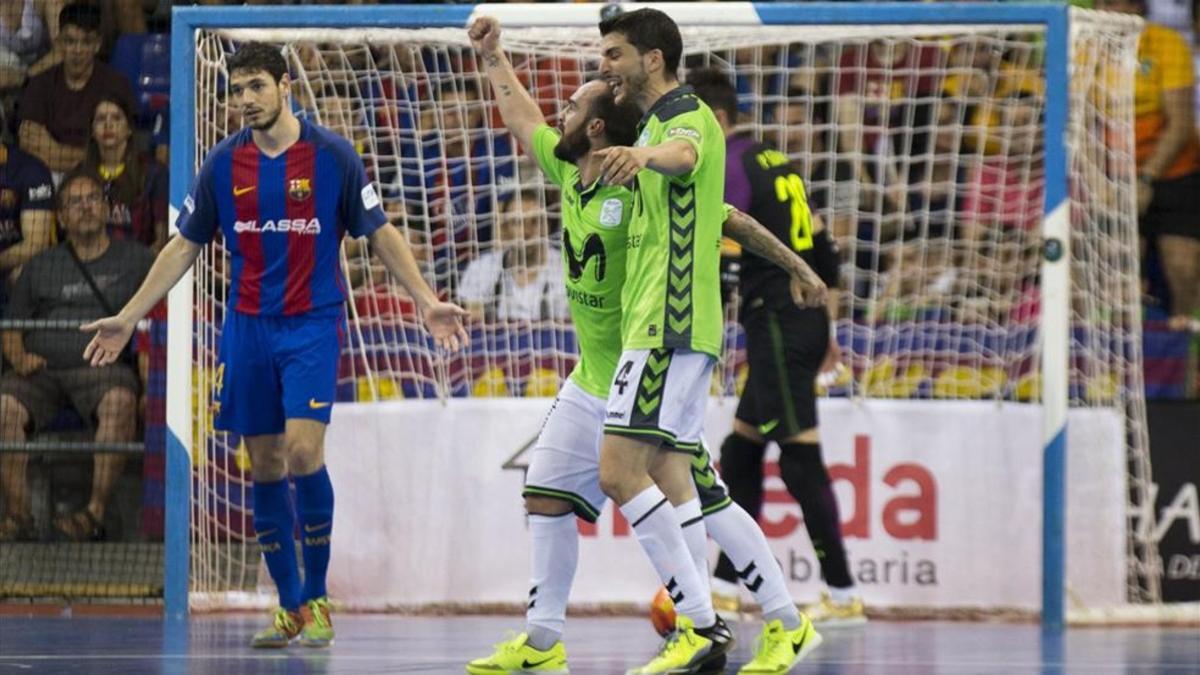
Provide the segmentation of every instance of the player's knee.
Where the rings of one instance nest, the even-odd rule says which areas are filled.
[[[765,453],[765,442],[752,439],[736,432],[728,435],[724,440],[721,447],[721,474],[728,480],[736,480],[739,476],[756,475],[761,479],[763,458]]]
[[[691,500],[695,495],[692,473],[691,456],[686,454],[676,452],[660,453],[659,459],[650,466],[650,477],[673,505],[679,505]]]
[[[5,394],[0,396],[0,432],[7,441],[22,435],[29,421],[29,412],[20,401],[11,395]]]
[[[816,444],[820,443],[819,430],[816,426],[803,430],[789,437],[782,442],[784,444]]]
[[[282,443],[271,443],[247,442],[246,446],[250,456],[252,475],[256,482],[276,482],[287,477],[289,465]],[[303,470],[297,472],[303,474]]]
[[[120,432],[127,432],[122,434],[131,437],[136,425],[136,418],[137,400],[134,392],[124,387],[114,387],[105,393],[98,404],[95,413],[98,421],[102,425]]]
[[[626,473],[618,467],[606,467],[602,464],[599,474],[599,481],[602,492],[609,498],[613,500],[618,504],[622,504],[630,498],[627,495],[628,489],[626,485],[628,482]]]
[[[830,479],[822,457],[819,445],[812,443],[785,443],[780,446],[780,457],[779,462],[781,477],[788,486],[802,482],[823,486],[830,483]]]
[[[733,425],[733,433],[751,442],[758,444],[765,444],[766,440],[752,424],[735,418]]]
[[[323,442],[309,438],[287,436],[284,441],[284,448],[289,468],[293,474],[302,475],[310,474],[318,470],[324,464],[323,453]]]
[[[558,516],[566,514],[572,511],[572,507],[570,503],[564,500],[552,497],[529,495],[524,498],[526,512],[530,515]]]

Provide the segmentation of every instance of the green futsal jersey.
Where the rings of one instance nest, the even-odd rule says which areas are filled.
[[[607,398],[621,350],[621,295],[626,275],[626,243],[632,208],[632,193],[624,187],[601,185],[598,180],[589,186],[582,185],[578,168],[572,163],[558,159],[553,153],[561,135],[547,125],[540,125],[533,134],[533,154],[548,179],[562,189],[563,265],[568,301],[581,357],[569,377],[590,395]]]
[[[660,98],[646,113],[639,126],[638,147],[655,146],[680,139],[693,145],[698,159],[693,171],[673,178],[646,168],[637,174],[634,192],[634,213],[629,228],[627,275],[623,297],[622,341],[624,349],[686,349],[720,356],[723,324],[719,282],[719,249],[724,218],[725,137],[710,108],[687,86],[680,86]]]

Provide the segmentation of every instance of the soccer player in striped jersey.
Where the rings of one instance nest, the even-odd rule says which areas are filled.
[[[254,523],[260,547],[278,591],[280,605],[270,626],[253,637],[253,647],[285,647],[297,636],[304,646],[327,647],[334,638],[325,586],[333,518],[333,488],[324,464],[324,436],[334,398],[347,292],[338,256],[343,234],[367,238],[387,268],[418,303],[426,327],[439,346],[456,350],[468,340],[460,319],[466,311],[440,300],[423,279],[405,238],[388,223],[375,190],[349,141],[292,113],[289,103],[290,82],[285,61],[276,47],[248,42],[227,60],[231,103],[242,115],[244,127],[211,148],[185,200],[178,223],[180,233],[163,248],[138,292],[118,314],[81,327],[95,333],[84,354],[96,366],[116,360],[140,319],[176,284],[220,229],[230,256],[231,285],[225,312],[217,374],[215,428],[242,435],[251,459],[254,484]],[[305,573],[301,581],[293,542],[298,513]],[[295,515],[289,498],[289,475],[297,490]]]
[[[500,112],[510,132],[531,153],[549,180],[561,188],[563,195],[563,268],[572,317],[580,347],[579,362],[560,392],[535,445],[523,492],[531,530],[533,567],[526,631],[497,646],[495,653],[467,664],[470,673],[565,672],[567,665],[562,639],[567,601],[578,558],[578,535],[572,514],[593,523],[607,499],[599,484],[599,452],[607,396],[621,353],[620,325],[633,194],[626,186],[600,183],[598,150],[613,145],[632,144],[641,111],[631,103],[618,105],[606,83],[595,80],[580,87],[564,105],[558,132],[545,123],[539,107],[522,86],[500,46],[500,26],[494,18],[482,17],[471,26],[471,37],[493,87]],[[787,593],[782,574],[757,524],[729,498],[703,447],[691,454],[682,481],[669,481],[663,492],[680,506],[694,499],[693,484],[700,495],[697,509],[722,547],[734,551],[741,567],[749,570],[747,582],[764,608],[799,618]],[[725,225],[749,247],[785,264],[809,285],[811,271],[769,232],[738,212]],[[707,576],[704,528],[696,523],[702,547],[698,568]],[[690,519],[678,507],[674,515],[682,522]]]

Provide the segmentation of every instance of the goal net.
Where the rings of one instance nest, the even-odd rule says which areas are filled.
[[[1066,249],[1070,257],[1068,393],[1071,408],[1113,410],[1120,418],[1127,466],[1127,602],[1154,603],[1158,598],[1153,545],[1139,534],[1150,481],[1141,375],[1132,88],[1139,19],[1099,13],[1071,13],[1070,91],[1046,90],[1047,28],[1030,21],[860,25],[832,19],[822,25],[682,24],[686,69],[718,65],[736,78],[743,130],[782,149],[799,169],[812,208],[832,230],[843,256],[836,332],[846,370],[824,393],[859,400],[1042,402],[1042,325],[1049,308],[1043,301],[1042,258]],[[226,104],[226,59],[239,43],[252,39],[279,45],[289,62],[295,109],[353,141],[382,197],[389,217],[412,244],[427,281],[443,298],[472,306],[471,347],[460,355],[437,352],[418,323],[412,302],[362,241],[344,243],[349,329],[339,370],[338,401],[551,396],[577,358],[562,288],[502,273],[482,289],[471,278],[473,265],[496,251],[508,265],[559,264],[558,196],[505,132],[463,27],[365,28],[328,26],[317,28],[201,28],[195,31],[194,140],[194,171],[208,150],[240,125]],[[260,603],[269,584],[253,541],[248,458],[237,437],[213,432],[210,411],[221,322],[226,312],[227,258],[219,240],[206,251],[195,275],[190,596],[194,607]],[[575,88],[596,74],[599,37],[594,21],[561,25],[521,7],[508,10],[502,40],[520,76],[551,121]],[[1047,164],[1068,156],[1069,243],[1043,237]],[[726,350],[714,384],[714,395],[735,395],[745,378],[745,358],[734,298],[727,303]],[[1045,147],[1044,121],[1051,106],[1067,106],[1068,136]]]

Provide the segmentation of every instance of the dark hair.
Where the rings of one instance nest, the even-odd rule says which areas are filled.
[[[280,82],[282,77],[287,71],[287,64],[280,51],[277,47],[259,42],[248,42],[239,47],[227,60],[227,71],[231,77],[238,70],[251,72],[266,71],[276,83]]]
[[[663,55],[667,77],[675,80],[682,54],[682,40],[677,24],[666,14],[653,8],[643,8],[630,12],[617,14],[600,21],[599,28],[602,37],[614,32],[620,34],[642,54],[654,49],[660,50]]]
[[[687,84],[695,90],[696,95],[712,109],[724,111],[730,125],[736,124],[737,114],[737,91],[729,76],[721,69],[714,67],[705,67],[688,71]]]
[[[60,31],[68,26],[73,26],[85,32],[99,34],[101,29],[101,13],[98,6],[89,2],[79,2],[65,6],[60,10],[59,19]]]
[[[108,103],[116,106],[124,114],[131,133],[122,160],[125,169],[111,184],[106,186],[106,197],[116,203],[133,204],[145,189],[146,168],[139,156],[135,135],[136,129],[134,112],[122,98],[112,94],[106,94],[101,96],[93,110],[92,118],[93,124],[96,112],[101,104]],[[99,175],[99,168],[101,160],[98,144],[93,133],[89,138],[83,166]]]
[[[64,201],[65,196],[70,186],[81,180],[89,180],[94,184],[99,192],[103,195],[104,188],[104,184],[102,180],[94,171],[87,167],[80,167],[68,173],[63,179],[58,187],[55,196],[55,202],[56,210],[62,210],[65,208]]]
[[[607,140],[611,145],[620,146],[631,146],[635,143],[637,135],[637,127],[642,116],[640,108],[632,101],[628,99],[621,103],[617,103],[611,90],[606,85],[602,91],[593,98],[589,112],[587,117],[601,119],[605,124],[605,135]]]

